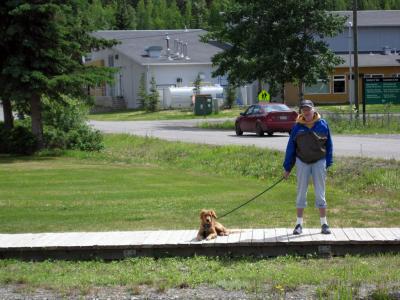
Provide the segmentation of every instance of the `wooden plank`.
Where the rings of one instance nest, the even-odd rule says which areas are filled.
[[[390,231],[396,236],[396,240],[400,240],[400,228],[396,227],[397,228],[390,228]]]
[[[275,228],[275,233],[277,242],[280,243],[287,243],[289,241],[288,237],[287,230],[286,228]]]
[[[181,246],[185,245],[189,245],[194,242],[196,241],[197,232],[199,232],[196,230],[186,230],[180,241],[179,240],[178,245],[182,245]]]
[[[264,242],[264,229],[253,229],[253,231],[251,243],[254,244],[259,244]]]
[[[99,246],[117,246],[132,245],[134,240],[135,239],[140,241],[146,237],[146,233],[145,232],[139,233],[141,232],[122,232],[116,231],[114,232],[104,232],[98,233],[99,239],[95,242]]]
[[[157,241],[160,234],[162,234],[162,232],[160,231],[148,231],[146,236],[141,246],[145,248],[149,248],[153,247],[153,246]]]
[[[164,230],[160,230],[160,233],[155,243],[155,245],[162,245],[166,244],[167,240],[168,240],[172,233],[172,231]]]
[[[252,241],[253,231],[252,229],[245,229],[240,232],[240,239],[239,241],[240,245],[250,245]]]
[[[270,228],[268,229],[264,229],[264,237],[263,242],[266,243],[275,243],[277,242],[276,233],[274,228]]]
[[[34,240],[38,238],[38,234],[33,234],[29,233],[27,234],[11,234],[7,239],[5,243],[1,245],[1,248],[30,248]]]
[[[322,234],[320,228],[313,228],[311,229],[310,230],[310,234],[313,241],[314,242],[320,242],[318,243],[325,242],[329,242],[329,244],[336,241],[336,238],[334,234]]]
[[[227,245],[229,242],[229,236],[217,236],[217,238],[213,240],[215,240],[215,243],[213,244],[218,245],[216,244],[221,245]]]
[[[331,228],[332,234],[333,234],[335,238],[335,242],[349,242],[349,239],[345,233],[342,228]]]
[[[382,234],[379,229],[380,228],[367,228],[367,230],[371,236],[372,236],[373,240],[378,241],[385,241],[386,239]]]
[[[303,242],[308,242],[312,241],[311,233],[310,229],[306,228],[304,228],[302,234],[298,235],[294,235],[293,232],[293,230],[288,229],[288,236],[289,242],[300,242],[305,243]]]
[[[178,245],[179,241],[181,241],[186,231],[184,230],[173,230],[175,231],[171,231],[171,233],[168,239],[165,243],[167,245]]]
[[[360,236],[360,240],[364,242],[369,242],[374,240],[372,236],[370,234],[366,228],[354,228],[354,231]]]
[[[349,240],[350,241],[362,241],[362,240],[359,235],[358,235],[354,229],[355,228],[343,228],[344,233],[345,233]]]
[[[33,246],[38,248],[43,247],[81,247],[82,233],[78,232],[70,232],[68,233],[60,233],[51,235],[51,236],[47,235],[44,237],[44,240],[39,238],[34,240],[33,242]]]
[[[43,234],[34,235],[36,236],[35,238],[31,240],[31,244],[30,245],[31,247],[40,248],[52,248],[57,247],[61,238],[64,235],[61,233],[41,233]]]
[[[231,245],[235,245],[240,243],[241,231],[237,230],[237,231],[230,234],[229,233],[228,239],[228,243]]]
[[[380,233],[384,236],[386,240],[391,241],[395,241],[397,239],[396,235],[391,232],[390,228],[379,228]]]

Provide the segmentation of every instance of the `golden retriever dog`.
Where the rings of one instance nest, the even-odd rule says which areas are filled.
[[[216,214],[214,210],[209,210],[203,209],[200,213],[201,224],[197,236],[197,240],[199,241],[204,239],[209,240],[213,239],[217,237],[217,235],[224,236],[230,235],[231,231],[227,229],[223,226],[223,225],[216,221],[217,217]]]

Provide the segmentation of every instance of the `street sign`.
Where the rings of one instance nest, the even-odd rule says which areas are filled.
[[[270,95],[266,90],[262,90],[259,94],[258,96],[258,100],[261,101],[270,101]]]
[[[366,104],[388,104],[386,103],[400,104],[400,78],[364,78],[364,98]]]

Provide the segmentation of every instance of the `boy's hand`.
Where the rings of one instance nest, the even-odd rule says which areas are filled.
[[[286,180],[289,176],[290,174],[290,172],[285,170],[283,174],[283,176]]]

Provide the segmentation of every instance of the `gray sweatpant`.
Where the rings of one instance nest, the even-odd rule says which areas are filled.
[[[296,208],[305,208],[307,205],[307,193],[310,176],[312,176],[313,180],[314,189],[315,195],[315,208],[326,208],[327,206],[325,195],[326,164],[325,158],[318,161],[314,163],[308,164],[304,163],[298,158],[296,158],[297,187],[297,191]]]

